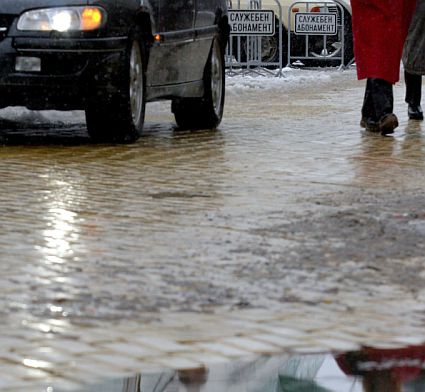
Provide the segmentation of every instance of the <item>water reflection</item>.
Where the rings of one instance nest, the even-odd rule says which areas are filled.
[[[291,356],[287,354],[273,357],[260,357],[253,360],[235,362],[212,367],[208,369],[202,367],[198,369],[174,371],[168,371],[157,374],[142,374],[136,377],[123,380],[114,380],[82,390],[81,392],[94,392],[100,390],[106,392],[217,392],[309,392],[322,392],[331,391],[327,385],[333,384],[333,380],[328,379],[328,374],[337,375],[342,378],[342,373],[338,368],[332,356],[328,355],[313,355]],[[348,385],[345,380],[340,380],[338,387],[348,386],[352,389],[356,383],[350,380]]]
[[[60,262],[67,256],[71,255],[73,254],[71,243],[73,241],[77,241],[79,236],[74,230],[74,226],[75,214],[62,206],[56,206],[52,205],[47,212],[48,228],[42,232],[46,243],[43,251],[46,255],[46,259],[50,262]]]
[[[423,124],[416,121],[407,122],[403,135],[399,138],[391,137],[384,137],[366,132],[362,135],[361,142],[361,151],[353,157],[355,176],[354,182],[364,186],[389,186],[415,184],[415,177],[419,182],[423,177],[425,162],[424,156],[425,146],[425,137],[423,131]]]
[[[382,392],[425,391],[425,345],[413,346],[403,348],[386,349],[366,348],[360,351],[350,352],[337,357],[337,362],[347,375],[358,376],[362,377],[363,388],[365,392]]]
[[[81,390],[80,392],[93,392],[97,391],[110,392],[301,392],[417,392],[425,390],[425,345],[400,348],[387,348],[383,349],[366,347],[361,350],[336,355],[326,354],[292,355],[288,354],[270,357],[261,357],[248,361],[241,361],[212,367],[209,369],[202,367],[198,369],[175,371],[167,371],[156,374],[142,374],[127,379],[110,381]]]
[[[74,137],[71,128],[81,126],[80,122],[62,125],[54,120],[53,125],[43,118],[35,124],[23,117],[14,122],[2,120],[0,115],[0,133],[2,164],[0,168],[3,190],[0,200],[3,206],[2,225],[4,229],[0,234],[2,257],[10,263],[8,274],[2,281],[13,281],[16,287],[0,304],[15,318],[40,317],[75,317],[120,319],[132,312],[138,318],[142,310],[156,310],[161,306],[185,308],[193,290],[187,290],[189,278],[198,281],[199,269],[198,250],[205,248],[202,230],[215,224],[213,213],[223,205],[229,187],[227,179],[228,161],[224,153],[226,141],[220,130],[205,130],[196,132],[178,131],[170,124],[147,123],[145,133],[138,142],[130,145],[97,145],[90,142],[82,126],[80,136]],[[210,293],[206,292],[198,301],[209,306]],[[170,288],[169,273],[182,281]],[[185,275],[175,271],[186,262]],[[10,309],[16,306],[25,310],[18,314]],[[165,274],[163,265],[173,262]]]
[[[409,159],[424,163],[425,137],[423,131],[423,123],[418,121],[410,121],[407,125],[405,129],[405,134],[403,139],[401,143],[400,152],[401,156],[407,159]]]

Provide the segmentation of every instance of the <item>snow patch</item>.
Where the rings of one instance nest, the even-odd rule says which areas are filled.
[[[7,120],[17,122],[38,124],[51,123],[60,123],[73,124],[85,122],[85,116],[83,111],[56,111],[52,110],[40,111],[29,110],[24,107],[8,107],[0,110],[0,120]]]
[[[265,74],[264,71],[259,74],[253,73],[242,75],[227,76],[226,81],[226,86],[228,90],[240,91],[252,89],[260,89],[258,90],[272,89],[289,88],[298,86],[301,84],[313,84],[315,85],[329,82],[335,75],[341,73],[336,70],[316,70],[296,69],[287,67],[282,70],[282,76],[276,76],[272,74]]]
[[[281,77],[275,76],[277,71],[273,71],[261,69],[253,69],[251,73],[237,74],[232,76],[226,75],[226,91],[233,95],[237,95],[242,92],[250,90],[254,91],[259,90],[291,90],[303,85],[309,85],[315,87],[329,83],[332,79],[339,78],[354,78],[355,68],[343,71],[339,71],[336,67],[313,69],[284,67],[282,71]],[[5,120],[24,123],[41,124],[49,123],[60,124],[80,124],[85,122],[85,118],[84,111],[56,111],[52,110],[40,111],[35,111],[29,110],[23,107],[8,107],[10,108],[0,109],[0,120]],[[162,107],[163,103],[155,103]],[[232,70],[236,72],[239,70]]]

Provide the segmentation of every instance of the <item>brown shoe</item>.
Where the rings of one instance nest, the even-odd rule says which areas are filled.
[[[396,115],[392,113],[391,113],[382,117],[379,122],[379,129],[381,134],[384,135],[391,134],[393,133],[395,128],[397,128],[399,124]]]
[[[365,117],[362,117],[360,121],[360,127],[362,128],[366,128],[367,126],[366,120]]]

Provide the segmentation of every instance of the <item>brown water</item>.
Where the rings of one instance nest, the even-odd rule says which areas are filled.
[[[394,339],[399,328],[401,337],[420,331],[424,323],[417,310],[424,295],[425,281],[423,236],[425,232],[424,182],[425,178],[424,123],[408,122],[400,85],[395,93],[401,125],[393,138],[362,133],[358,125],[363,85],[355,82],[352,70],[312,85],[311,81],[264,89],[228,88],[225,117],[219,129],[185,133],[176,129],[167,103],[148,104],[145,135],[133,145],[95,145],[88,139],[82,114],[64,122],[18,116],[2,120],[0,159],[1,194],[0,267],[0,328],[3,338],[0,365],[19,370],[4,386],[14,385],[12,381],[39,382],[32,366],[22,366],[24,358],[33,358],[35,349],[58,343],[61,360],[50,358],[47,376],[77,383],[85,379],[83,365],[73,372],[80,356],[69,351],[68,340],[93,342],[90,327],[105,331],[113,342],[131,341],[135,323],[142,333],[153,321],[164,320],[167,314],[215,315],[223,321],[234,311],[298,312],[302,320],[305,305],[316,318],[356,331],[366,331],[363,336],[347,342],[358,344],[365,340]],[[210,326],[202,324],[197,333],[206,339],[214,333]],[[341,313],[349,311],[357,322],[343,321]],[[364,316],[364,308],[370,305],[377,317]],[[102,344],[95,349],[106,357],[110,352]],[[386,316],[390,314],[394,322],[388,327]],[[166,337],[171,328],[157,332]],[[409,303],[402,310],[397,301]],[[422,334],[413,334],[419,343]],[[124,328],[131,323],[132,333]],[[389,327],[388,337],[381,333]]]

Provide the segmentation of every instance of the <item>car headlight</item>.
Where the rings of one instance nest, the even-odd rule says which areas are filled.
[[[61,7],[57,8],[50,8],[27,11],[20,16],[17,26],[18,30],[23,31],[57,31],[61,32],[76,31],[88,31],[98,29],[105,23],[106,17],[106,13],[101,7]]]

